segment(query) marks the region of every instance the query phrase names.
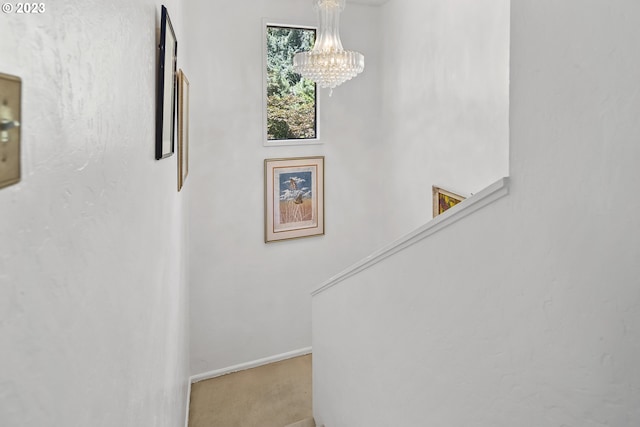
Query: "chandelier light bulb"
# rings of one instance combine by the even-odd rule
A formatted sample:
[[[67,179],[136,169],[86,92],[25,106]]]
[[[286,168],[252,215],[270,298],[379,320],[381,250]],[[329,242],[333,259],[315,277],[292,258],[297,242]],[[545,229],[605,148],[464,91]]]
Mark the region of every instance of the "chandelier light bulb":
[[[319,34],[311,51],[294,54],[293,67],[296,72],[315,82],[321,87],[330,89],[330,95],[335,87],[356,76],[364,70],[364,56],[358,52],[344,50],[339,35],[339,15],[345,7],[345,0],[314,0],[314,8],[318,11],[319,19]]]

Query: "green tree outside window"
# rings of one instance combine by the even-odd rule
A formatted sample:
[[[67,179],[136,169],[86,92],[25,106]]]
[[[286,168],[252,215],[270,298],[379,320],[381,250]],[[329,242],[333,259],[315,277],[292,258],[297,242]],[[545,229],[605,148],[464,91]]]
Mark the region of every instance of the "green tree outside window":
[[[316,101],[316,84],[303,78],[293,70],[293,57],[296,52],[312,50],[315,39],[315,29],[273,26],[267,26],[267,140],[305,139],[315,139],[317,134],[316,118],[317,114]]]

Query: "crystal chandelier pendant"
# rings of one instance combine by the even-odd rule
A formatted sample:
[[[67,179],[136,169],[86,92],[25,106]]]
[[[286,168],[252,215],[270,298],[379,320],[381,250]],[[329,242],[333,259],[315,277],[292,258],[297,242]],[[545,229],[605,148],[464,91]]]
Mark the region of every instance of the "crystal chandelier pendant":
[[[339,35],[339,16],[345,6],[345,0],[313,0],[319,15],[320,33],[311,51],[294,54],[293,67],[296,72],[313,81],[323,88],[330,88],[330,95],[335,87],[356,76],[364,70],[364,56],[358,52],[344,50]]]

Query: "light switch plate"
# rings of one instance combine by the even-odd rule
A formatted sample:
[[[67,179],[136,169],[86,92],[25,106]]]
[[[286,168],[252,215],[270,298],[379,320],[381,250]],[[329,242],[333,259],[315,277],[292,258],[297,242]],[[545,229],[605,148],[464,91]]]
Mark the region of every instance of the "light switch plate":
[[[0,189],[16,183],[20,181],[21,175],[20,142],[21,136],[21,79],[18,77],[0,73]]]

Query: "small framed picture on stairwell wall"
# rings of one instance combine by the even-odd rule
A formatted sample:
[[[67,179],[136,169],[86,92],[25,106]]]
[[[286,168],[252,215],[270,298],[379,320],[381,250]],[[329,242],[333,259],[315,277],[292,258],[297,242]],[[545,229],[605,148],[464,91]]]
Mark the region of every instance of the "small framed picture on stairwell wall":
[[[264,160],[265,178],[265,243],[276,241],[321,235],[324,235],[324,156],[312,157],[291,158],[279,159],[268,159]]]
[[[465,197],[460,195],[441,188],[436,186],[432,186],[433,202],[433,216],[434,218],[459,203],[465,199]]]

